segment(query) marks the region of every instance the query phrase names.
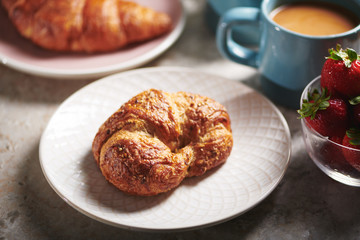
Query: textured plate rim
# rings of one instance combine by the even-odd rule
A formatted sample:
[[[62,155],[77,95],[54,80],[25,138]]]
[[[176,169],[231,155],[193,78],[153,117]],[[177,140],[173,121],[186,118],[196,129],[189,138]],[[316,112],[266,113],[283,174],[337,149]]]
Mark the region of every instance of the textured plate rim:
[[[43,153],[45,138],[44,136],[50,124],[65,103],[72,100],[72,98],[76,97],[79,92],[91,87],[101,81],[105,81],[109,79],[117,78],[139,73],[150,72],[154,72],[175,71],[193,73],[199,73],[210,76],[214,76],[232,84],[239,84],[248,89],[249,87],[241,83],[230,80],[220,76],[199,71],[184,67],[149,67],[147,68],[137,69],[115,74],[102,78],[87,85],[75,92],[64,101],[52,115],[41,137],[39,147],[39,160],[41,168],[46,180],[54,191],[68,204],[76,210],[93,219],[112,226],[125,229],[148,232],[164,232],[185,231],[202,228],[213,226],[233,219],[252,209],[260,203],[271,194],[281,181],[285,174],[290,162],[291,152],[291,135],[289,127],[285,118],[278,108],[268,99],[257,92],[255,93],[262,96],[260,97],[266,102],[276,114],[282,125],[286,135],[288,146],[285,163],[281,173],[278,178],[268,190],[269,191],[263,193],[260,198],[255,201],[245,209],[243,210],[227,216],[216,221],[211,221],[196,225],[181,227],[157,227],[151,228],[124,224],[105,219],[83,209],[75,203],[73,202],[58,189],[51,181],[48,177],[44,165],[44,158]]]
[[[182,0],[178,0],[180,6],[180,10],[181,16],[175,28],[169,34],[159,45],[147,52],[128,61],[118,64],[113,64],[109,66],[95,68],[89,69],[82,69],[70,70],[62,69],[50,68],[39,66],[35,66],[12,58],[6,55],[0,54],[0,61],[3,65],[16,70],[33,75],[44,77],[48,77],[58,79],[76,79],[97,78],[101,77],[118,72],[127,70],[138,67],[147,63],[153,60],[159,56],[171,47],[181,35],[185,27],[186,21],[186,14]]]

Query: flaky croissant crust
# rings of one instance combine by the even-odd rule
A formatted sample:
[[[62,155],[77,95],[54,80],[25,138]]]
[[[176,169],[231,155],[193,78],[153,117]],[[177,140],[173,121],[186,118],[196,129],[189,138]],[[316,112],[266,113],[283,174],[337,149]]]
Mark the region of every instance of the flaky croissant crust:
[[[185,177],[198,176],[203,174],[208,170],[225,162],[231,151],[233,143],[229,116],[225,108],[219,103],[207,97],[184,92],[170,93],[154,89],[150,89],[139,94],[120,107],[100,128],[94,139],[92,149],[94,157],[102,173],[108,181],[124,192],[137,195],[153,195],[168,191],[178,186]]]
[[[172,28],[171,18],[166,14],[157,12],[133,2],[118,0],[1,0],[3,5],[7,11],[10,18],[20,34],[25,37],[31,40],[36,44],[47,49],[59,51],[82,52],[95,52],[110,51],[121,48],[133,43],[151,39],[167,32]]]

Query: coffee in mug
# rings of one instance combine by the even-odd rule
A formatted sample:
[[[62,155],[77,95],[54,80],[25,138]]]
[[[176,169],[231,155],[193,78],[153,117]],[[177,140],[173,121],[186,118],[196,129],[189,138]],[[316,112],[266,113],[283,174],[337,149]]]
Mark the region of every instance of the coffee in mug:
[[[300,3],[295,3],[283,5],[273,10],[270,15],[274,22],[289,30],[299,33],[315,36],[321,36],[339,34],[350,30],[356,27],[358,23],[357,17],[351,12],[339,6],[323,2],[298,2]]]

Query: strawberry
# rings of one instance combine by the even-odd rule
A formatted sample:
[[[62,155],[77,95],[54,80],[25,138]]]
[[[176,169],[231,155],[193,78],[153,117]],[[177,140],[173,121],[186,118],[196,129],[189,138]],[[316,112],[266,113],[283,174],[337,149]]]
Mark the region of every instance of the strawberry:
[[[352,118],[353,124],[358,125],[360,125],[360,96],[358,96],[354,98],[349,100],[350,105],[351,103],[352,109]]]
[[[345,146],[342,150],[343,150],[343,154],[345,158],[353,167],[359,171],[360,171],[360,129],[350,128],[346,133],[341,144]]]
[[[343,172],[348,173],[354,170],[354,169],[345,158],[343,154],[341,145],[343,140],[343,137],[331,137],[328,139],[332,141],[327,141],[322,145],[320,151],[319,149],[319,153],[323,162],[330,167],[330,168],[335,169],[340,172]]]
[[[326,88],[323,88],[321,94],[315,89],[312,93],[308,95],[308,100],[304,100],[301,109],[297,111],[300,115],[300,118],[305,118],[306,124],[320,134],[324,136],[333,137],[337,136],[342,138],[348,126],[348,111],[346,102],[344,100],[335,98],[331,99],[327,92]]]
[[[336,50],[332,49],[329,49],[330,56],[325,59],[327,59],[324,64],[321,73],[321,86],[328,89],[329,93],[334,97],[342,97],[347,99],[355,97],[360,95],[360,56],[356,52],[356,51],[350,48],[343,50],[340,45],[337,45]]]
[[[357,105],[353,107],[353,116],[354,120],[357,125],[360,125],[360,105]]]

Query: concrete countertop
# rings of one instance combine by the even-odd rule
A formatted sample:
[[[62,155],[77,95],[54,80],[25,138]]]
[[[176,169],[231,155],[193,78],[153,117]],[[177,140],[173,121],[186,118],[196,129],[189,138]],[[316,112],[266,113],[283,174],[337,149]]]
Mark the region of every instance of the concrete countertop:
[[[28,75],[1,65],[0,70],[0,239],[173,239],[337,239],[360,239],[360,189],[341,184],[329,178],[316,167],[307,154],[302,139],[299,121],[295,110],[278,106],[288,123],[292,134],[292,154],[289,167],[282,181],[270,195],[255,207],[242,215],[231,220],[214,226],[183,232],[139,232],[121,229],[101,223],[86,216],[71,207],[56,194],[45,179],[39,163],[39,141],[49,119],[60,104],[73,93],[94,80],[58,80]],[[259,75],[255,69],[233,63],[221,57],[216,48],[213,34],[207,27],[204,16],[206,2],[202,0],[184,0],[184,5],[187,12],[187,22],[183,34],[171,48],[155,60],[142,67],[163,66],[182,66],[220,75],[235,81],[240,81],[260,92]]]

